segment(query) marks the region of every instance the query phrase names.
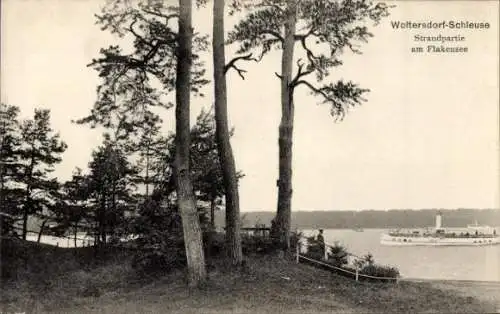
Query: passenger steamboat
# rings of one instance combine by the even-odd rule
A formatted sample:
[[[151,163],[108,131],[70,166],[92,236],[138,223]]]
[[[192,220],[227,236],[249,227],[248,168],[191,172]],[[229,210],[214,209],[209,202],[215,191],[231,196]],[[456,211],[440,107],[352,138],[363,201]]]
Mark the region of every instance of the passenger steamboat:
[[[446,228],[442,227],[442,213],[436,215],[435,227],[411,230],[393,230],[386,233],[381,236],[381,244],[395,246],[415,246],[419,245],[432,246],[479,246],[500,244],[500,239],[495,228],[489,226],[476,224],[469,225],[465,228]]]

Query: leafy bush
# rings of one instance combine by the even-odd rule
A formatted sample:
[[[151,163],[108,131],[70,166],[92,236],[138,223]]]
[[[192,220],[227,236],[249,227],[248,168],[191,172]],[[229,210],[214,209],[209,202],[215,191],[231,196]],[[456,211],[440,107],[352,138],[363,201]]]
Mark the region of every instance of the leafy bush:
[[[360,270],[360,274],[361,274],[378,277],[397,278],[401,277],[400,276],[399,270],[395,267],[388,266],[382,265],[377,265],[373,264],[371,265],[367,265]]]
[[[183,245],[183,241],[167,236],[151,239],[139,238],[140,250],[137,251],[132,261],[132,267],[138,271],[151,273],[164,271],[168,272],[174,269],[182,267],[186,265],[186,259]]]
[[[244,254],[267,254],[275,251],[278,247],[275,242],[269,237],[264,236],[260,235],[242,235],[242,249]]]
[[[15,236],[16,234],[14,226],[14,217],[6,213],[0,212],[0,236],[6,236],[4,237],[11,236]]]
[[[309,236],[311,237],[307,237],[307,251],[306,256],[312,259],[319,260],[323,260],[324,258],[324,249],[325,249],[324,245],[320,243],[316,240],[314,236]]]
[[[392,267],[383,265],[376,264],[373,256],[370,252],[360,259],[354,262],[354,266],[358,269],[360,274],[363,274],[376,277],[398,278],[400,275],[399,271],[396,267]]]
[[[290,236],[290,245],[292,250],[295,251],[298,244],[300,240],[303,236],[303,233],[299,231],[294,231],[296,232],[292,232]]]
[[[165,204],[152,198],[140,206],[139,216],[132,221],[129,233],[139,236],[133,243],[136,253],[132,260],[132,264],[133,268],[141,272],[168,272],[174,269],[186,266],[186,259],[181,218],[178,212],[177,207],[174,203]],[[206,212],[204,208],[199,207],[198,210],[203,233],[204,250],[207,254],[209,245],[212,252],[216,249],[221,252],[221,246],[224,243],[220,241],[213,241],[212,234],[207,225],[208,221],[206,216]]]
[[[375,261],[372,254],[370,253],[368,253],[360,259],[356,259],[353,264],[358,269],[362,269],[367,266],[370,266],[375,264]]]
[[[216,232],[212,230],[209,230],[203,234],[204,239],[205,249],[206,256],[212,257],[219,256],[225,253],[225,235],[222,233]]]
[[[346,247],[343,246],[337,243],[335,243],[335,245],[330,247],[330,249],[328,254],[327,261],[334,266],[339,267],[341,267],[348,264],[348,258],[349,254]]]
[[[268,254],[272,252],[275,252],[281,248],[280,243],[276,239],[271,236],[263,235],[248,235],[244,234],[242,237],[242,248],[244,254]],[[299,240],[303,235],[299,232],[291,232],[290,237],[290,251],[294,253],[296,248]]]
[[[131,232],[139,237],[134,242],[134,246],[137,250],[132,260],[132,267],[137,270],[143,272],[147,272],[170,271],[175,268],[185,265],[186,260],[184,251],[182,227],[180,216],[173,208],[161,206],[157,202],[149,201],[143,205],[140,211],[140,216],[133,221]]]

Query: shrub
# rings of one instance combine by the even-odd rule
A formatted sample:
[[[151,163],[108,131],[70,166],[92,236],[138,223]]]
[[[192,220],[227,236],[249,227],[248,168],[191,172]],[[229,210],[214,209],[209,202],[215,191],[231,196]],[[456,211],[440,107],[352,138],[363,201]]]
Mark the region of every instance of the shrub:
[[[398,268],[382,265],[376,264],[372,254],[368,253],[360,259],[354,262],[354,266],[358,269],[360,274],[362,274],[377,277],[398,278],[400,275]]]
[[[272,252],[278,250],[279,246],[272,238],[260,235],[242,235],[242,248],[244,254],[268,254]]]
[[[157,272],[170,271],[175,268],[182,267],[186,262],[185,257],[181,219],[178,213],[172,208],[163,206],[153,201],[149,201],[142,205],[139,217],[136,217],[132,224],[131,232],[139,237],[133,242],[136,252],[132,259],[132,267],[141,272]]]
[[[290,242],[291,250],[295,251],[298,244],[301,238],[303,238],[303,233],[298,231],[294,231],[296,232],[292,232],[290,236]]]
[[[382,265],[377,265],[373,264],[371,265],[367,265],[360,270],[360,274],[361,274],[378,277],[397,278],[401,277],[398,269],[394,267]]]
[[[138,245],[141,247],[136,252],[132,260],[132,267],[141,272],[151,273],[160,272],[168,272],[174,269],[182,267],[186,265],[186,260],[183,241],[176,238],[172,238],[168,236],[164,236],[156,239],[148,238],[138,238]]]
[[[203,234],[204,239],[205,249],[206,256],[211,257],[219,256],[225,253],[225,235],[222,233],[216,232],[212,230],[209,230]]]
[[[153,197],[141,205],[139,215],[132,220],[130,229],[127,233],[137,235],[137,239],[133,241],[133,248],[137,251],[132,260],[132,267],[141,272],[168,272],[174,269],[185,267],[186,263],[186,259],[182,227],[182,221],[177,209],[177,205],[173,203],[162,202],[160,198]],[[205,208],[198,207],[198,212],[203,233],[203,241],[205,254],[218,254],[222,251],[223,245],[223,240],[214,236],[214,232],[208,228],[208,221]]]
[[[349,252],[348,254],[347,248],[337,243],[335,243],[335,245],[331,247],[330,246],[330,250],[328,254],[327,261],[331,264],[337,267],[341,267],[347,265],[348,263],[348,258]]]
[[[14,217],[6,213],[0,212],[0,236],[5,237],[9,236],[13,236],[15,237],[17,235],[15,229],[14,225],[15,221]]]
[[[372,254],[370,253],[368,253],[360,259],[356,259],[353,263],[354,265],[357,269],[361,269],[367,266],[370,266],[375,264],[375,261]]]
[[[316,240],[314,236],[310,236],[312,237],[307,237],[307,251],[305,255],[310,258],[312,259],[319,260],[323,260],[324,258],[324,245],[320,243]]]

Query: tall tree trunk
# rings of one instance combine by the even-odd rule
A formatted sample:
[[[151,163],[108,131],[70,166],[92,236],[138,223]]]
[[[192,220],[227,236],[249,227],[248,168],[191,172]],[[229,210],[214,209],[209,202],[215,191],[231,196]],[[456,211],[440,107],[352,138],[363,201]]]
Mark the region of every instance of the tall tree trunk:
[[[210,227],[212,232],[215,231],[215,218],[216,200],[216,196],[214,192],[212,192],[210,203]]]
[[[206,251],[205,251],[207,256],[211,256],[212,252],[213,241],[215,232],[215,219],[216,199],[217,197],[215,188],[213,188],[211,192],[210,199],[210,228],[207,234],[206,241]]]
[[[23,216],[23,222],[22,235],[22,239],[25,240],[27,239],[27,230],[28,214],[28,210],[29,210],[28,206],[26,206],[24,207]],[[27,202],[28,204],[28,199]]]
[[[105,245],[106,241],[106,202],[107,204],[106,198],[106,194],[101,195],[101,202],[99,212],[99,237],[98,247],[101,247]]]
[[[241,265],[243,258],[240,229],[240,213],[238,187],[235,162],[230,142],[230,136],[228,124],[227,101],[227,90],[225,74],[224,17],[224,0],[214,0],[213,13],[213,39],[212,43],[213,47],[214,77],[215,111],[216,129],[216,138],[219,156],[223,174],[223,180],[225,189],[226,209],[226,241],[228,254],[234,265]]]
[[[77,222],[75,222],[74,227],[74,246],[76,249],[77,245],[77,229],[78,231],[77,226],[78,228]],[[83,248],[83,243],[82,246]]]
[[[175,156],[175,172],[177,197],[178,207],[181,214],[188,269],[188,282],[189,286],[197,286],[206,280],[206,270],[202,239],[202,235],[190,173],[190,94],[191,85],[190,82],[191,77],[190,73],[192,61],[192,38],[193,34],[192,23],[192,0],[179,0],[179,39],[177,55],[176,103],[176,134],[175,141],[176,145]]]
[[[31,150],[32,148],[30,163],[26,173],[27,174],[26,179],[27,179],[26,184],[25,207],[24,205],[23,212],[23,222],[22,239],[25,240],[27,239],[27,231],[28,233],[27,227],[28,219],[30,210],[32,206],[32,195],[31,197],[32,190],[33,174],[33,170],[35,163],[35,158],[33,154],[34,148],[33,144],[32,143]]]
[[[118,215],[116,200],[116,186],[117,184],[115,180],[113,178],[112,187],[112,209],[111,214],[113,218],[112,225],[115,226],[116,226],[117,219]],[[113,232],[112,234],[111,232],[111,238],[112,240],[115,235],[116,237],[116,233],[114,232],[114,228],[112,228]]]
[[[49,219],[47,218],[43,220],[38,234],[37,243],[40,243],[41,239],[41,237],[43,234],[45,227],[45,226]]]
[[[146,157],[145,182],[146,183],[145,190],[146,188],[145,192],[146,200],[149,196],[149,165],[150,161],[149,150],[149,145],[146,152]]]
[[[294,38],[296,25],[296,0],[287,0],[287,19],[285,25],[285,33],[282,57],[281,80],[281,100],[282,114],[279,129],[279,178],[277,183],[278,187],[278,193],[277,212],[275,220],[275,237],[276,235],[284,251],[288,251],[290,247],[291,204],[292,192],[292,148],[293,126],[294,111],[293,96],[293,89],[290,85],[292,78],[294,47],[295,42]]]

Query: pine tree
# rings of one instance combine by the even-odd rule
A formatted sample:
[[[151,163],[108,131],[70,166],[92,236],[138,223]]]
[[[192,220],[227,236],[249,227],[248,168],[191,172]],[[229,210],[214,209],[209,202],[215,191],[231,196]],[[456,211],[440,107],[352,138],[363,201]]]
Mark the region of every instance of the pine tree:
[[[116,146],[111,142],[106,142],[92,153],[92,159],[89,164],[89,173],[87,176],[86,189],[86,194],[90,204],[88,204],[90,220],[94,222],[93,230],[95,241],[98,246],[104,246],[109,242],[110,238],[117,239],[126,233],[126,223],[127,213],[135,210],[135,203],[134,194],[136,187],[132,180],[137,174],[136,169],[131,166],[124,153]]]
[[[195,285],[202,281],[206,275],[199,223],[197,215],[189,168],[189,134],[190,130],[189,111],[191,93],[201,94],[199,88],[207,83],[198,57],[193,51],[206,50],[206,40],[201,37],[194,37],[191,22],[191,0],[180,0],[178,7],[167,5],[162,1],[139,1],[132,5],[115,0],[109,2],[98,19],[104,30],[108,30],[121,36],[128,34],[134,38],[134,51],[130,54],[124,54],[118,45],[101,50],[103,57],[93,61],[91,65],[96,67],[104,81],[98,88],[98,99],[90,115],[78,122],[102,125],[124,131],[124,135],[136,131],[136,126],[142,124],[145,112],[153,113],[152,107],[170,107],[171,103],[167,101],[167,95],[175,90],[176,120],[176,159],[174,171],[180,212],[182,217],[189,273],[190,284]],[[178,31],[174,31],[172,24],[177,20]],[[160,86],[160,90],[154,89],[152,81]]]
[[[5,235],[14,233],[14,226],[17,216],[20,211],[22,190],[17,182],[21,168],[21,164],[19,158],[19,149],[21,144],[20,127],[18,118],[19,112],[18,107],[1,103],[0,106],[0,234]]]
[[[283,249],[288,250],[290,246],[290,238],[292,187],[292,153],[294,118],[294,93],[297,87],[304,86],[314,95],[321,98],[323,103],[330,104],[330,113],[337,119],[342,119],[350,107],[359,105],[365,100],[364,96],[368,90],[361,88],[355,83],[341,80],[336,83],[323,83],[333,68],[343,65],[340,57],[345,48],[359,54],[358,44],[365,42],[373,35],[368,31],[367,22],[371,21],[375,24],[388,15],[388,6],[382,2],[375,4],[369,0],[263,0],[259,1],[234,1],[233,6],[236,10],[250,11],[245,18],[239,21],[228,37],[228,43],[239,43],[238,53],[247,53],[254,50],[259,50],[262,57],[273,49],[282,49],[281,74],[275,73],[281,84],[281,121],[279,127],[279,167],[277,212],[273,224],[273,236],[280,242]],[[301,57],[296,60],[297,72],[293,75],[293,64],[296,56],[295,45],[300,49]],[[308,77],[315,74],[315,81],[323,85],[316,86]]]
[[[26,239],[27,233],[27,225],[29,216],[37,214],[43,214],[43,211],[47,209],[57,201],[59,184],[55,178],[49,178],[50,173],[54,171],[54,167],[62,161],[61,155],[66,150],[67,146],[60,138],[59,134],[55,132],[50,125],[50,111],[42,109],[35,109],[34,117],[23,121],[21,125],[21,139],[22,143],[19,151],[20,161],[22,165],[17,182],[22,185],[23,192],[22,205],[23,239]]]

